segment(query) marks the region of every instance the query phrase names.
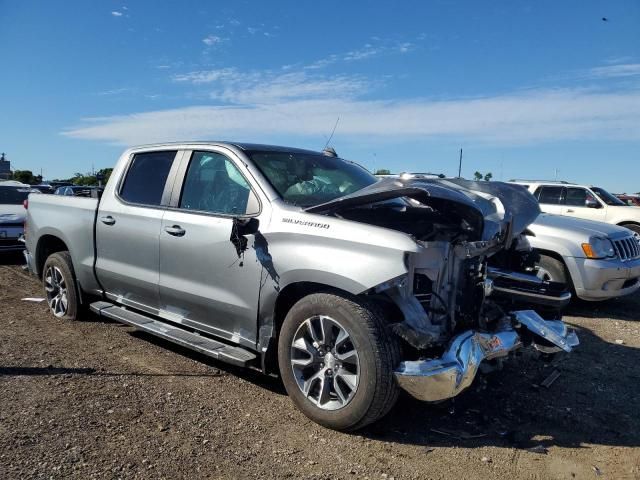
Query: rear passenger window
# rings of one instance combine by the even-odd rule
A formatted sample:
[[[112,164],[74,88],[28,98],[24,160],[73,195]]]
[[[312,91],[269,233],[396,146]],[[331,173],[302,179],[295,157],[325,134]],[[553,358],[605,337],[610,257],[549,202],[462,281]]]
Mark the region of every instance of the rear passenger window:
[[[167,178],[173,162],[176,156],[177,151],[161,151],[136,154],[131,163],[120,191],[121,198],[127,202],[154,206],[155,205],[160,205]]]
[[[538,199],[539,203],[544,204],[555,204],[557,205],[561,203],[561,200],[563,187],[551,186],[542,186],[544,187],[539,187],[535,194]]]

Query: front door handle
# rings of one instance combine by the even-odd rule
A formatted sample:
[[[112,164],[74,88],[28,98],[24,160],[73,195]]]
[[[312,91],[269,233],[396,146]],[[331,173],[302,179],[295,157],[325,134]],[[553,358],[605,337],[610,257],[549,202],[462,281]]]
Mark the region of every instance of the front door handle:
[[[112,216],[108,215],[109,216],[104,216],[100,218],[101,222],[107,225],[113,225],[117,222],[116,221]]]
[[[574,213],[576,212],[572,209],[567,209],[567,213]]]
[[[165,230],[168,234],[179,237],[184,236],[186,232],[183,228],[178,225],[172,225],[174,226],[169,226],[165,227]]]

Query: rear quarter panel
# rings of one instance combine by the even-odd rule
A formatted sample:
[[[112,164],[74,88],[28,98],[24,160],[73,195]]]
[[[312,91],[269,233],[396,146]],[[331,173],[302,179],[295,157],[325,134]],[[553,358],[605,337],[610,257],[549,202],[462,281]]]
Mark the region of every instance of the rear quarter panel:
[[[77,280],[85,291],[95,291],[99,289],[93,273],[94,251],[94,235],[93,231],[96,211],[98,200],[93,198],[46,195],[30,195],[27,219],[27,248],[37,260],[46,235],[50,235],[56,237],[65,243],[71,256]]]

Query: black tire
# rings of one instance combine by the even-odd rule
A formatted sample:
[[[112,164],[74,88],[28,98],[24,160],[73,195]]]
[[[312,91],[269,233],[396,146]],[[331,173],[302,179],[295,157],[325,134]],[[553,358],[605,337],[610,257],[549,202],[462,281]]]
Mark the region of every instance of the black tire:
[[[62,251],[50,255],[45,262],[42,272],[42,281],[45,292],[45,296],[51,312],[56,317],[66,320],[77,320],[80,309],[78,290],[70,254],[66,251]],[[59,280],[52,280],[52,273],[54,278],[58,276],[58,271],[63,281],[65,293],[66,303],[60,299],[56,302],[52,301],[53,293],[58,293],[62,284]],[[48,291],[53,287],[53,292]]]
[[[627,223],[628,224],[623,224],[620,226],[627,228],[640,235],[640,226],[639,224]]]
[[[365,302],[359,298],[331,293],[315,293],[307,296],[298,301],[287,314],[282,326],[278,343],[278,358],[281,377],[288,394],[296,406],[311,420],[328,428],[344,431],[351,431],[359,429],[380,419],[390,411],[398,398],[399,388],[394,378],[393,371],[400,361],[400,352],[399,345],[393,333],[389,330],[382,314],[376,306]],[[292,355],[292,342],[302,324],[319,315],[327,316],[339,322],[349,336],[349,343],[357,353],[359,368],[359,381],[349,401],[339,408],[332,410],[323,409],[318,406],[304,394],[299,386],[291,363]]]
[[[538,271],[540,272],[544,271],[544,276],[537,275],[545,280],[556,282],[563,283],[570,289],[571,285],[568,274],[564,265],[561,261],[541,253],[538,265],[542,270]]]

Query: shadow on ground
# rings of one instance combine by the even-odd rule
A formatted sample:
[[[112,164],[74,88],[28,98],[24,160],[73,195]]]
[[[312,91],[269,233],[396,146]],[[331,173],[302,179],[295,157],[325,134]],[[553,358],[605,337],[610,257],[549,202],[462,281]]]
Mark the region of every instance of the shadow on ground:
[[[4,265],[21,266],[25,264],[24,256],[23,256],[22,252],[0,252],[0,265]]]
[[[578,300],[574,300],[567,308],[564,313],[570,316],[580,316],[590,318],[604,318],[620,320],[636,321],[640,321],[640,292],[623,297],[608,300],[600,302],[589,302]]]

